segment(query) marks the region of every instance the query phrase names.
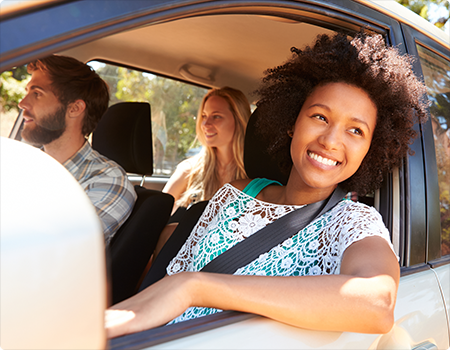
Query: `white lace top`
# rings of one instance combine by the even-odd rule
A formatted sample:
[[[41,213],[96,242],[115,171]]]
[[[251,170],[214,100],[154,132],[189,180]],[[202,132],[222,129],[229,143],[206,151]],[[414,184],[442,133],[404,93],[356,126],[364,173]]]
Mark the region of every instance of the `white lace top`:
[[[364,204],[344,199],[332,209],[315,220],[298,233],[293,236],[249,264],[237,270],[234,275],[297,276],[339,274],[341,261],[345,249],[355,242],[370,236],[379,236],[385,239],[393,249],[388,231],[384,225],[381,216],[375,209]],[[210,201],[191,234],[177,255],[166,268],[169,275],[187,271],[198,271],[214,258],[275,220],[300,207],[299,206],[271,204],[254,198],[227,183],[215,195]],[[193,307],[188,309],[170,323],[174,323],[222,311],[217,309]]]

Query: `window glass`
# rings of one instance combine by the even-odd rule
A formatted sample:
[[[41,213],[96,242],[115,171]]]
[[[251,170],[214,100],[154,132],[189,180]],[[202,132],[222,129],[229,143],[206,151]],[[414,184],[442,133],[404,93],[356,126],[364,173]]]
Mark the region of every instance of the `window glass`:
[[[199,152],[200,144],[196,142],[195,131],[197,112],[202,99],[208,90],[197,86],[139,71],[95,61],[89,63],[96,71],[109,85],[111,98],[110,105],[123,101],[150,102],[151,110],[153,142],[154,175],[170,176],[180,161]]]
[[[438,170],[438,176],[440,195],[441,238],[442,236],[441,251],[442,255],[450,254],[450,128],[450,62],[419,45],[418,50],[428,92],[429,99],[432,103],[430,108],[434,138]]]
[[[26,65],[22,66],[16,67],[9,71],[2,72],[0,76],[0,136],[5,137],[9,136],[19,113],[18,103],[22,100],[25,95],[25,88],[32,75],[27,73]]]

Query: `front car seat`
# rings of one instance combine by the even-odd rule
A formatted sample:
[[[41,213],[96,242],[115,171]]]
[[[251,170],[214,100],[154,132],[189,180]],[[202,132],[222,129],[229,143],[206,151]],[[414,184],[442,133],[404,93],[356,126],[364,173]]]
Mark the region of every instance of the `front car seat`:
[[[277,162],[266,152],[269,145],[267,140],[259,135],[256,129],[256,122],[259,114],[257,108],[252,114],[247,125],[245,137],[244,150],[244,164],[246,172],[249,178],[266,178],[278,181],[285,185],[288,179],[288,174],[283,173],[280,169]],[[187,239],[207,205],[209,201],[203,201],[194,204],[187,210],[178,226],[161,250],[139,287],[139,292],[166,276],[166,268],[170,262],[176,255]]]
[[[93,135],[92,145],[95,150],[116,162],[124,168],[127,173],[133,173],[142,175],[141,185],[136,185],[137,200],[130,216],[113,237],[108,248],[109,262],[109,272],[112,284],[112,304],[115,304],[135,294],[137,290],[138,283],[154,250],[160,234],[169,220],[175,198],[168,194],[142,187],[146,177],[153,174],[153,160],[150,104],[140,102],[121,102],[109,107],[101,119]]]

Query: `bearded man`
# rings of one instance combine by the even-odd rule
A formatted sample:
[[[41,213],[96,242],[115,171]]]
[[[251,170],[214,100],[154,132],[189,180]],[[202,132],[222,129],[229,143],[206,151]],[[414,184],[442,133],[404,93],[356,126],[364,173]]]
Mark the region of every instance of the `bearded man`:
[[[92,202],[102,223],[106,246],[129,216],[136,200],[136,193],[125,172],[119,165],[92,149],[87,138],[93,131],[108,107],[109,94],[107,85],[90,66],[70,57],[52,55],[30,63],[27,68],[32,77],[26,88],[27,94],[18,106],[23,110],[24,126],[22,132],[22,138],[31,144],[43,147],[43,150],[57,160],[73,175],[83,188]]]

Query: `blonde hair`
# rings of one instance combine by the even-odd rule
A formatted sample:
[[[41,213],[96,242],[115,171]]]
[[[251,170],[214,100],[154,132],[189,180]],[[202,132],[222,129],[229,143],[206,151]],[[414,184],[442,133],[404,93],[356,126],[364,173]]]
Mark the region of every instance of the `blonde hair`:
[[[232,144],[232,150],[234,157],[235,169],[233,174],[231,180],[245,179],[247,176],[244,166],[243,157],[245,133],[246,127],[251,114],[250,106],[248,100],[242,92],[236,89],[229,87],[225,87],[218,89],[214,89],[208,92],[204,97],[198,112],[196,127],[197,138],[203,146],[202,151],[196,156],[192,158],[193,163],[186,190],[177,202],[179,206],[187,207],[193,201],[209,200],[221,186],[220,180],[217,170],[217,159],[215,149],[206,145],[206,140],[201,128],[202,120],[202,115],[205,104],[209,97],[214,96],[219,96],[226,100],[234,117],[235,123],[235,129]]]

